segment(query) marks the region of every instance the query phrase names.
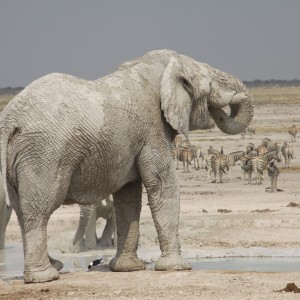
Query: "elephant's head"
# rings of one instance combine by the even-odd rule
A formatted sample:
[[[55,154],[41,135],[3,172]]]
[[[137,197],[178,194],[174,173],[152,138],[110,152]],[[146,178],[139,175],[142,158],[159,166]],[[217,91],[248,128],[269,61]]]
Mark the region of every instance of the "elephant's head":
[[[229,134],[237,134],[243,131],[248,126],[252,119],[254,112],[254,107],[252,98],[249,92],[242,82],[236,78],[230,75],[215,69],[205,64],[197,62],[188,57],[172,53],[172,54],[162,75],[160,91],[161,97],[161,107],[168,123],[179,133],[187,134],[189,130],[204,129],[211,128],[213,123],[212,119],[223,132]],[[228,113],[222,109],[225,107],[229,107]]]

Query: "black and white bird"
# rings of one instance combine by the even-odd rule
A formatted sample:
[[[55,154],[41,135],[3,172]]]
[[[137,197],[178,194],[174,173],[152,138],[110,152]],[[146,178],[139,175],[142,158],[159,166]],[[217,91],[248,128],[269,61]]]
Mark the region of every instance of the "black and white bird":
[[[102,258],[98,259],[97,259],[91,262],[88,266],[88,268],[89,270],[94,267],[100,264],[102,260]]]

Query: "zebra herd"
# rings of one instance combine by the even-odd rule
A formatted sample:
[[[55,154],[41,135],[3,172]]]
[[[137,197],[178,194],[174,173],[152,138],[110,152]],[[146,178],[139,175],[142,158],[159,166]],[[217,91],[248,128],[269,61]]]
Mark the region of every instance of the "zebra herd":
[[[190,172],[189,166],[194,162],[194,168],[200,170],[200,160],[201,162],[201,168],[204,168],[204,161],[208,179],[212,182],[217,182],[217,177],[219,177],[219,182],[222,183],[224,174],[227,174],[228,178],[231,179],[231,169],[239,160],[241,163],[241,167],[243,175],[243,182],[245,183],[252,184],[252,178],[255,178],[255,184],[262,184],[264,172],[267,171],[271,181],[271,191],[277,190],[277,180],[279,172],[275,162],[281,162],[283,156],[285,169],[290,167],[291,158],[293,160],[293,150],[290,144],[286,141],[282,143],[275,142],[268,138],[264,138],[259,146],[255,147],[253,143],[247,143],[245,151],[235,151],[228,154],[224,154],[223,146],[219,151],[211,146],[208,148],[206,156],[200,146],[194,146],[187,140],[183,140],[181,136],[177,136],[173,144],[174,158],[177,163],[177,170],[179,167],[179,162],[183,162],[183,172]],[[246,180],[246,176],[248,176],[248,180]]]
[[[201,161],[201,167],[203,168],[204,155],[202,151],[201,147],[192,145],[188,140],[183,140],[182,136],[176,136],[173,145],[173,152],[174,158],[176,161],[176,169],[179,169],[179,162],[183,163],[184,172],[190,173],[189,166],[190,166],[193,161],[194,163],[194,168],[198,170],[199,170],[200,166],[200,159]]]

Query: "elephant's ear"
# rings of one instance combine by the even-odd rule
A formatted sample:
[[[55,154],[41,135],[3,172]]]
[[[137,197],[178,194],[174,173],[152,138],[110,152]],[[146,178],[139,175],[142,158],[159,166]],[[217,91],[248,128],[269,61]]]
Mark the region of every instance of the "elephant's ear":
[[[191,99],[192,90],[191,85],[188,80],[184,74],[182,64],[175,57],[171,57],[171,58],[162,76],[160,89],[161,101],[161,108],[168,123],[179,133],[187,135],[189,130],[190,116],[192,104],[192,97]]]

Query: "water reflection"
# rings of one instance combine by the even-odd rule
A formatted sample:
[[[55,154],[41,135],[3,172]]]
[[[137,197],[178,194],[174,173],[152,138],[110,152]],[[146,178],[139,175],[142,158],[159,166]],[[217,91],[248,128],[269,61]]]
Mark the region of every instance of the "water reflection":
[[[22,245],[21,243],[17,244],[6,244],[5,248],[1,250],[0,251],[0,278],[13,277],[23,276],[24,261],[23,256],[23,250]]]
[[[58,250],[54,250],[49,254],[53,257],[63,262],[64,266],[61,272],[88,271],[88,266],[92,261],[101,257],[103,262],[103,267],[97,270],[105,272],[108,270],[107,264],[112,257],[115,251],[108,251],[108,254],[102,254],[106,251],[101,251],[99,256],[99,251],[94,251],[78,253],[69,253],[61,254]],[[23,254],[23,250],[22,243],[13,243],[11,244],[6,244],[5,249],[0,250],[0,279],[5,279],[23,277],[24,261]]]
[[[201,258],[188,259],[194,270],[222,270],[245,271],[268,272],[300,272],[300,256],[295,256],[281,257],[277,256],[271,257],[252,257],[243,257]],[[50,251],[51,256],[58,259],[63,262],[64,267],[61,272],[88,271],[88,265],[93,261],[102,257],[102,263],[95,268],[94,271],[109,272],[108,263],[115,254],[116,249],[97,250],[78,253],[61,253],[57,250]],[[6,245],[5,249],[0,250],[0,279],[8,279],[15,278],[22,279],[24,266],[23,251],[22,243],[20,242]],[[146,260],[151,262],[154,259],[149,259],[149,257],[158,257],[159,255],[158,251],[150,252],[145,249],[139,249],[138,255],[144,259],[148,256]],[[147,263],[147,269],[154,269],[154,263]],[[295,254],[292,250],[291,252]]]

